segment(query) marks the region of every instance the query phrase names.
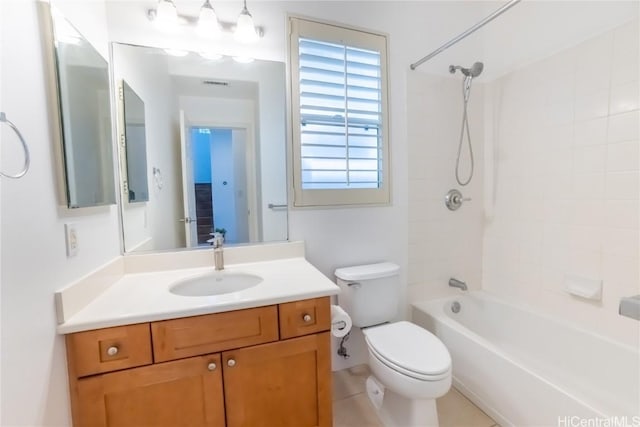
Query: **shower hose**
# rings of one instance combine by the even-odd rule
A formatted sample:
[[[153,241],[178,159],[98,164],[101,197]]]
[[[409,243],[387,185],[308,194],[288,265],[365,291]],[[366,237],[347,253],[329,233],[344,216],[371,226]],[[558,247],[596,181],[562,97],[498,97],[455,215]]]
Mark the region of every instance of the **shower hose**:
[[[470,182],[473,176],[474,170],[474,158],[469,128],[467,108],[470,94],[472,80],[472,76],[467,76],[463,81],[463,95],[464,101],[462,122],[457,156],[455,173],[458,184],[464,186]],[[461,179],[459,170],[460,168],[460,160],[465,131],[466,129],[468,147],[470,158],[470,170],[468,178],[465,180]]]

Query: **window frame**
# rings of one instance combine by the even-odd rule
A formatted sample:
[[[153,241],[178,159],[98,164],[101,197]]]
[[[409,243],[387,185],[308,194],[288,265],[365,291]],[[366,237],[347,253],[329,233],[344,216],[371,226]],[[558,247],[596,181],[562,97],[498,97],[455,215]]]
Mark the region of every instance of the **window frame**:
[[[290,98],[291,140],[292,181],[293,207],[323,207],[338,206],[387,205],[391,204],[389,130],[388,73],[388,35],[343,25],[294,16],[288,16],[288,55],[289,59],[288,74]],[[380,188],[314,189],[302,189],[301,131],[300,127],[301,119],[300,104],[299,41],[300,37],[331,43],[343,44],[347,46],[380,52],[381,90],[381,139],[380,146],[382,155],[381,168],[379,172],[382,176]]]

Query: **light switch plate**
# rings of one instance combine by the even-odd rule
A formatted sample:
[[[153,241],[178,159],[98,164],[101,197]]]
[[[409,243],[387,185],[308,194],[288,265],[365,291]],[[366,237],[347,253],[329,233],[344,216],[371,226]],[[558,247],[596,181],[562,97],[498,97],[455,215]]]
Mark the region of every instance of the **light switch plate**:
[[[79,245],[77,229],[75,224],[65,224],[65,239],[66,245],[67,257],[75,257],[77,254]]]

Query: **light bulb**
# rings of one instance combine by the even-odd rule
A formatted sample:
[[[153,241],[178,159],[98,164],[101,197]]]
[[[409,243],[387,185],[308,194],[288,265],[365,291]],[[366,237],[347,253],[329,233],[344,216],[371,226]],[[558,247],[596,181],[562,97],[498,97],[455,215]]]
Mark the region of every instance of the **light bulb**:
[[[221,29],[217,16],[209,0],[206,0],[200,10],[196,31],[199,35],[207,37],[216,37],[220,35]]]
[[[254,61],[254,58],[245,56],[234,56],[233,59],[236,62],[245,64],[250,63]]]
[[[179,57],[187,56],[189,53],[189,51],[185,50],[169,48],[165,48],[164,50],[167,54],[172,56]]]
[[[259,38],[251,15],[246,7],[246,3],[245,6],[241,12],[238,18],[234,35],[235,40],[244,43],[249,43],[257,41]]]
[[[174,4],[171,0],[159,0],[156,12],[155,22],[157,26],[165,30],[172,30],[176,28],[178,21],[178,17],[177,10]]]
[[[199,55],[203,58],[209,60],[216,61],[221,60],[224,56],[221,54],[209,52],[200,52]]]

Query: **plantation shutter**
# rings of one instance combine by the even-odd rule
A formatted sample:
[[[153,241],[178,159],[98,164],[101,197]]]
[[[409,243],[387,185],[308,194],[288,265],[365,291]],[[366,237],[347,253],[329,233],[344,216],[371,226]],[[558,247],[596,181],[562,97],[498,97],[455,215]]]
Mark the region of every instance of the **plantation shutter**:
[[[380,35],[292,18],[294,22],[290,50],[292,58],[292,104],[293,110],[295,201],[297,205],[388,203],[388,161],[386,117],[386,39]]]

